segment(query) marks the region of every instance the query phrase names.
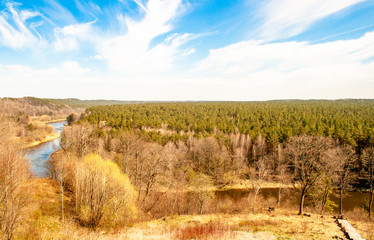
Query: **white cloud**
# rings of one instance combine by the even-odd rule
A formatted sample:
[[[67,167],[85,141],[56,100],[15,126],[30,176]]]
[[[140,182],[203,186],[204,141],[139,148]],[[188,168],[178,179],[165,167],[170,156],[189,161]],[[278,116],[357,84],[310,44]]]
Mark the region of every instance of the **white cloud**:
[[[98,41],[98,38],[94,35],[96,35],[93,29],[92,28],[92,24],[95,22],[91,22],[87,23],[77,24],[73,24],[60,28],[55,28],[55,37],[54,48],[59,51],[69,51],[77,49],[79,46],[80,41]]]
[[[134,1],[144,10],[145,15],[141,21],[135,21],[126,17],[125,19],[121,14],[118,18],[126,24],[127,30],[126,34],[116,37],[107,39],[99,49],[102,58],[109,62],[110,69],[123,73],[127,76],[137,77],[146,75],[148,76],[162,73],[168,70],[173,66],[175,58],[187,53],[179,50],[179,47],[191,39],[193,35],[187,34],[174,34],[167,36],[165,40],[153,45],[152,42],[156,37],[169,32],[172,28],[171,21],[177,17],[181,6],[181,0],[150,0],[145,6],[139,1]]]
[[[96,18],[98,14],[102,13],[102,11],[100,7],[98,5],[91,1],[87,1],[75,0],[74,1],[77,7],[80,11],[88,16],[94,17]]]
[[[127,78],[122,74],[96,72],[81,66],[78,62],[72,61],[64,62],[55,67],[43,69],[35,69],[30,67],[17,65],[0,65],[0,96],[19,96],[32,95],[42,97],[66,97],[120,99],[145,100],[258,100],[299,98],[303,99],[314,98],[374,98],[374,50],[374,32],[370,32],[357,39],[315,44],[304,42],[266,43],[251,41],[245,41],[219,49],[211,50],[209,56],[196,64],[196,68],[188,74],[180,72],[174,75],[169,72],[163,73],[143,81],[136,81],[132,78]]]
[[[88,68],[82,67],[78,62],[72,61],[67,61],[53,67],[47,68],[34,68],[23,65],[0,65],[0,96],[16,96],[20,97],[25,96],[54,97],[77,97],[81,94],[84,95],[86,91],[83,89],[89,89],[88,93],[95,93],[95,87],[93,87],[95,83],[99,83],[103,76],[98,76]]]
[[[210,79],[211,83],[217,82],[224,85],[227,90],[231,89],[235,86],[244,89],[250,88],[249,94],[261,93],[269,99],[278,98],[292,98],[296,97],[303,98],[366,97],[374,97],[374,62],[365,63],[367,59],[374,57],[374,32],[370,32],[358,39],[337,41],[318,44],[312,44],[304,42],[264,43],[257,41],[245,41],[230,45],[224,48],[211,50],[208,57],[197,63],[196,68],[192,74],[200,79]]]
[[[34,11],[27,11],[29,10],[18,11],[16,8],[18,4],[12,3],[7,3],[5,11],[0,12],[0,45],[1,45],[15,49],[18,49],[26,47],[30,47],[38,45],[42,43],[42,39],[35,37],[28,27],[26,21],[31,18],[38,16],[41,13]]]
[[[29,82],[54,82],[55,80],[60,81],[58,80],[70,81],[66,78],[69,76],[73,76],[77,78],[86,76],[90,73],[90,69],[81,67],[79,63],[75,61],[66,61],[54,67],[38,69],[23,65],[0,65],[0,73],[2,74],[0,78],[6,81],[22,83]],[[53,79],[53,81],[50,80]]]
[[[264,39],[271,40],[278,39],[282,39],[294,36],[304,31],[308,28],[315,22],[329,15],[358,3],[365,1],[366,0],[303,0],[299,1],[291,0],[269,0],[259,12],[259,17],[263,18],[263,23],[260,29],[260,36]]]
[[[74,61],[66,61],[61,64],[61,71],[65,73],[65,74],[76,75],[74,76],[84,75],[91,71],[87,68],[82,68],[78,62]]]
[[[178,18],[183,10],[182,0],[149,0],[146,5],[142,0],[132,0],[139,5],[141,20],[130,19],[124,12],[113,18],[123,25],[117,32],[108,31],[106,36],[97,28],[95,22],[77,23],[71,13],[64,9],[65,23],[58,27],[56,20],[50,25],[54,30],[54,35],[47,46],[46,55],[51,49],[62,51],[57,54],[52,50],[54,61],[62,62],[54,67],[44,68],[34,68],[21,65],[0,65],[0,96],[17,96],[33,95],[41,97],[66,97],[150,100],[253,100],[288,98],[347,98],[374,97],[374,64],[373,60],[374,54],[374,32],[368,33],[360,38],[315,44],[307,42],[296,42],[268,43],[269,39],[285,38],[300,33],[320,19],[361,1],[359,0],[307,0],[303,1],[279,0],[270,0],[261,13],[264,20],[260,33],[267,39],[260,41],[242,41],[222,48],[210,50],[209,56],[198,62],[193,69],[187,69],[187,64],[180,64],[188,56],[197,50],[184,46],[190,41],[202,35],[172,33],[174,20]],[[7,11],[0,13],[0,44],[14,48],[34,47],[43,42],[35,29],[41,24],[34,19],[40,13],[31,11],[18,11],[15,6],[9,5]],[[92,68],[81,67],[80,62],[57,58],[67,51],[79,50],[83,46],[82,55],[77,55],[88,64],[93,63]],[[42,12],[48,16],[63,7],[53,4],[53,0],[45,0],[53,7],[48,13]],[[107,61],[111,73],[104,68],[94,72],[94,66],[100,66]],[[77,5],[82,5],[84,1],[76,0]],[[102,11],[98,8],[94,15]],[[40,15],[45,22],[49,20]]]

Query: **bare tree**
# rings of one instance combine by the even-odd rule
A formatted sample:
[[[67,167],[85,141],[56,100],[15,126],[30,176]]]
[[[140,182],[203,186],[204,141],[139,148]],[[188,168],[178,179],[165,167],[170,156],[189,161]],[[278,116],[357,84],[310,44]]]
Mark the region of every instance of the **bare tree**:
[[[30,174],[29,169],[29,165],[24,157],[24,153],[19,149],[17,149],[16,144],[12,142],[12,131],[14,126],[11,123],[0,123],[0,204],[0,222],[1,232],[3,235],[3,239],[13,239],[16,229],[23,223],[26,211],[27,201],[29,198],[27,188],[25,185]]]
[[[278,144],[278,147],[277,156],[275,156],[276,166],[277,167],[275,167],[278,180],[279,187],[278,190],[278,195],[277,204],[280,205],[281,201],[282,188],[284,183],[288,177],[286,173],[287,173],[287,167],[284,156],[283,151],[281,144]]]
[[[252,152],[253,156],[254,174],[255,175],[253,179],[255,184],[255,193],[254,198],[256,201],[256,199],[261,188],[264,180],[267,175],[268,175],[269,171],[270,163],[272,159],[272,156],[266,154],[266,146],[265,139],[260,135],[259,135],[256,140],[255,144],[253,146],[253,150]]]
[[[165,160],[164,156],[162,152],[162,146],[155,143],[151,143],[153,144],[148,144],[147,150],[143,152],[141,156],[140,180],[139,188],[139,199],[142,206],[144,207],[147,198],[151,192],[157,181],[160,176],[165,173]]]
[[[145,144],[146,144],[145,140],[141,137],[137,135],[129,133],[128,133],[124,135],[120,138],[120,140],[122,145],[122,149],[119,151],[123,153],[122,162],[119,164],[123,172],[130,175],[135,185],[137,185],[138,181],[139,169],[139,159],[140,155],[145,149]]]
[[[299,214],[300,216],[303,212],[304,200],[306,195],[309,191],[318,181],[326,170],[327,168],[327,159],[325,156],[326,151],[329,149],[332,144],[332,140],[323,137],[309,136],[295,136],[290,139],[285,148],[286,155],[290,168],[294,171],[293,182],[294,186],[300,191]]]
[[[215,197],[213,190],[212,192],[213,186],[213,182],[210,176],[200,173],[196,173],[196,174],[192,176],[189,182],[190,187],[192,191],[192,195],[194,198],[198,203],[199,214],[202,214],[204,209],[209,202]]]
[[[231,143],[229,147],[230,147],[230,153],[232,158],[232,162],[231,167],[234,171],[237,176],[241,170],[246,167],[247,167],[247,156],[250,149],[252,145],[251,139],[249,135],[239,134],[241,133],[237,133],[235,134],[231,134],[230,137]]]
[[[354,166],[356,160],[356,156],[352,147],[345,145],[346,146],[339,147],[337,148],[336,157],[338,161],[334,161],[338,169],[337,173],[338,177],[339,199],[339,212],[341,216],[343,213],[343,195],[348,186],[353,182],[356,176],[357,175],[352,172],[352,169]]]
[[[372,204],[373,204],[374,196],[374,147],[369,147],[365,149],[364,149],[363,153],[364,167],[365,165],[364,171],[364,178],[367,182],[368,187],[369,189],[370,197],[368,206],[368,210],[369,218],[371,218]]]
[[[71,152],[76,154],[79,158],[82,158],[88,151],[89,147],[93,144],[93,140],[92,136],[93,128],[91,125],[87,124],[84,124],[80,125],[76,125],[65,127],[62,133],[62,137],[61,146]]]

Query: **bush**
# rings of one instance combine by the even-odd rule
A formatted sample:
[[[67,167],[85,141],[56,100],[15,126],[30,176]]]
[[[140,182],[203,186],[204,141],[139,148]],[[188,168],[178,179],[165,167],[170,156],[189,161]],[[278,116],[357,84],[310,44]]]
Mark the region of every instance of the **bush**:
[[[136,195],[137,195],[126,174],[122,174],[117,164],[111,161],[102,159],[99,155],[91,154],[84,157],[82,163],[78,164],[75,178],[76,180],[75,193],[76,209],[79,219],[84,225],[94,229],[99,226],[108,227],[115,227],[131,220],[136,216],[137,210],[135,205]]]

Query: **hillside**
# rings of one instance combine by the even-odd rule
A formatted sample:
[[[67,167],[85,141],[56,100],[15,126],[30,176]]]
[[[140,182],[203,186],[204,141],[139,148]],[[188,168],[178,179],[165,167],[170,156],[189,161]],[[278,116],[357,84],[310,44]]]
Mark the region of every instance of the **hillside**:
[[[94,106],[114,105],[133,104],[141,103],[145,103],[145,101],[128,101],[108,100],[101,100],[103,99],[95,100],[82,100],[73,98],[70,98],[66,99],[42,99],[48,102],[58,104],[65,105],[73,107],[82,108],[86,108]]]

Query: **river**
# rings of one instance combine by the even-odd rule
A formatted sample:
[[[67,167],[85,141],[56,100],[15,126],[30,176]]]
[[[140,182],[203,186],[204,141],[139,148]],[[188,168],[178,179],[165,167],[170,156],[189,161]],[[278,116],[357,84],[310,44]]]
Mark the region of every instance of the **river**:
[[[352,191],[350,192],[346,192],[343,196],[343,211],[348,212],[358,208],[362,209],[362,205],[364,201],[369,201],[370,193],[365,193],[358,191]],[[249,193],[254,192],[249,190],[241,189],[229,189],[231,190],[216,191],[216,197],[220,199],[228,198],[234,201],[239,201],[244,198],[248,198]],[[300,198],[299,192],[293,188],[292,188],[282,190],[281,201],[290,203],[290,204],[298,206],[299,196]],[[262,188],[259,194],[263,197],[264,201],[268,202],[270,207],[275,203],[278,196],[278,188]],[[330,199],[338,205],[339,201],[338,192],[330,195]],[[308,206],[311,202],[310,198],[306,197],[305,202]],[[336,207],[334,212],[338,213],[338,207]]]
[[[28,149],[26,156],[30,161],[31,165],[31,170],[33,174],[37,177],[45,177],[45,176],[47,172],[47,162],[52,153],[60,149],[61,148],[60,146],[59,139],[49,141]],[[54,131],[60,134],[65,126],[66,122],[59,122],[55,123],[51,123],[47,124],[53,126],[55,130]]]

